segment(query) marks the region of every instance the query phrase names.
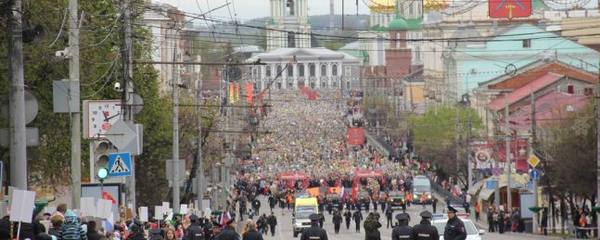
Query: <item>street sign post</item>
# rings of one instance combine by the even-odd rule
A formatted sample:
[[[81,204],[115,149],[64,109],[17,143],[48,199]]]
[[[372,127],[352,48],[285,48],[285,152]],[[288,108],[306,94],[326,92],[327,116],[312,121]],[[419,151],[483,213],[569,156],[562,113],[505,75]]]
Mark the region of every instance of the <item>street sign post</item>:
[[[108,176],[113,177],[127,177],[132,175],[131,153],[116,153],[114,154],[110,154],[108,155],[109,161],[108,166]]]
[[[536,169],[532,169],[531,174],[530,172],[531,177],[534,181],[538,181],[540,177],[540,170]]]

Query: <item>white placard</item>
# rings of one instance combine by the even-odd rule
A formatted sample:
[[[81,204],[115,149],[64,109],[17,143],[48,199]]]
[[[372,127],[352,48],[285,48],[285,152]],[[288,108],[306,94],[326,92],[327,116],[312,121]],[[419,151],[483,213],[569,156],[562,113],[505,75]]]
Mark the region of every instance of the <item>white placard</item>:
[[[81,216],[84,217],[97,217],[97,211],[96,202],[94,198],[88,197],[84,197],[80,199],[81,205]]]
[[[162,206],[155,206],[154,217],[157,220],[162,221],[163,219],[163,217],[165,213]]]
[[[98,201],[97,208],[97,217],[103,219],[109,219],[113,213],[112,210],[112,201],[103,199],[99,199]]]
[[[189,209],[187,204],[181,204],[180,207],[180,213],[183,214],[187,214],[189,213]]]
[[[11,203],[10,210],[11,208],[10,215],[10,221],[15,222],[20,222],[31,223],[32,221],[33,211],[35,206],[34,201],[35,203],[35,192],[31,191],[20,190],[14,189],[12,193]]]
[[[140,207],[139,210],[139,217],[141,222],[148,222],[148,207]]]
[[[170,207],[170,203],[168,202],[162,202],[163,213],[167,214],[166,213]]]

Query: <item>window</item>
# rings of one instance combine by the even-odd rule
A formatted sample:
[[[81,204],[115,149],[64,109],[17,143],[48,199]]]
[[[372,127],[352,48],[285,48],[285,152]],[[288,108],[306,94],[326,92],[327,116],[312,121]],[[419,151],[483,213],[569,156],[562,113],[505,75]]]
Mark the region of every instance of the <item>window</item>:
[[[327,76],[327,65],[323,64],[322,66],[321,64],[321,76]]]
[[[568,85],[567,86],[567,93],[570,94],[574,94],[575,90],[574,92],[574,86],[570,84]]]
[[[267,77],[271,77],[271,66],[266,66],[266,75]]]
[[[286,12],[288,16],[293,16],[295,15],[294,8],[295,10],[294,6],[295,8],[294,0],[287,0],[286,5]]]
[[[416,46],[415,49],[415,60],[418,62],[422,61],[421,60],[421,51],[419,46]]]
[[[288,64],[287,67],[287,76],[289,77],[293,77],[294,71],[293,66],[290,64]]]
[[[296,47],[295,40],[295,33],[291,32],[289,32],[287,37],[288,45],[287,47],[290,48],[294,48]]]
[[[298,73],[300,77],[304,77],[305,75],[305,69],[304,64],[298,64],[298,69],[299,73]]]
[[[589,88],[584,88],[584,95],[587,96],[593,96],[593,88],[591,88],[587,87]]]
[[[338,72],[337,65],[333,65],[332,68],[332,76],[337,76],[338,74]]]
[[[347,76],[351,76],[351,67],[349,66],[345,66],[345,70],[344,75]]]
[[[522,40],[522,47],[525,48],[531,48],[531,39],[526,39]]]
[[[316,69],[315,64],[311,63],[310,65],[309,63],[309,73],[311,77],[314,77],[316,74]]]
[[[412,1],[409,5],[409,14],[411,17],[414,13],[414,4]]]

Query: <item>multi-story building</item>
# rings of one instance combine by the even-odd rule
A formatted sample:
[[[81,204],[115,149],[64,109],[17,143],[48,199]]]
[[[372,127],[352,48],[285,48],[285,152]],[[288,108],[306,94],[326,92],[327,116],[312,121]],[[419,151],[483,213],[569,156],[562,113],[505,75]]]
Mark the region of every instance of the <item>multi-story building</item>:
[[[193,53],[194,43],[193,41],[194,31],[189,29],[190,25],[185,26],[185,16],[183,12],[171,5],[148,2],[148,10],[144,12],[143,23],[147,25],[152,34],[152,42],[150,46],[151,50],[151,61],[156,62],[163,62],[154,64],[154,68],[158,71],[160,80],[159,89],[160,93],[165,95],[172,91],[173,71],[180,71],[177,76],[179,83],[186,86],[189,92],[200,87],[201,71],[199,65],[182,65],[176,66],[172,64],[165,64],[165,62],[199,62],[200,58]]]
[[[250,63],[259,61],[266,65],[259,65],[248,67],[247,72],[250,74],[244,74],[244,80],[255,84],[255,89],[264,89],[270,86],[270,89],[298,89],[299,87],[306,86],[315,89],[336,89],[349,90],[358,88],[360,75],[360,68],[361,60],[346,53],[331,50],[324,48],[281,48],[272,51],[256,55],[245,61]]]

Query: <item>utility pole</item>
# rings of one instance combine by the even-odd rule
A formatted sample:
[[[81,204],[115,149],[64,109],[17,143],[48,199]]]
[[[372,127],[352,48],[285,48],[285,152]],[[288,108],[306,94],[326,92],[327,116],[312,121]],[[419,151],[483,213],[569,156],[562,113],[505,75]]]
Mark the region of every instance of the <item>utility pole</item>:
[[[10,75],[12,84],[10,92],[10,182],[12,186],[22,190],[27,190],[27,165],[25,113],[24,78],[23,53],[22,32],[22,0],[14,0],[10,14],[7,19],[9,29],[8,33],[9,45],[9,53]]]
[[[202,98],[202,80],[198,79],[199,82],[197,86],[196,98],[197,106],[197,114],[199,114],[198,119],[198,127],[197,154],[196,159],[197,163],[196,174],[196,180],[197,192],[196,192],[198,204],[196,207],[198,210],[202,211],[204,207],[202,202],[204,193],[204,169],[202,155],[202,118],[201,114],[202,108],[201,110]]]
[[[131,105],[133,102],[131,95],[133,91],[133,49],[132,38],[131,15],[130,0],[121,0],[121,6],[123,14],[123,43],[122,48],[123,74],[123,90],[121,107],[123,120],[132,123],[134,122],[133,113],[131,110]],[[132,205],[132,209],[136,209],[136,199],[135,162],[133,156],[132,157],[131,176],[126,178],[128,189],[127,193],[129,201]]]
[[[534,156],[532,155],[535,154],[536,138],[537,138],[536,133],[536,116],[535,95],[533,91],[532,91],[530,96],[531,100],[531,133],[530,156]],[[532,179],[533,186],[534,202],[534,207],[538,207],[538,200],[537,181],[536,179]],[[533,216],[533,233],[536,233],[538,228],[538,213],[534,213]],[[531,170],[535,171],[535,169]]]
[[[469,113],[468,115],[467,113],[467,130],[466,135],[467,133],[466,140],[466,156],[468,171],[467,176],[468,174],[468,179],[467,184],[468,182],[468,188],[466,189],[470,189],[473,185],[473,165],[471,160],[470,145],[472,126],[472,120]]]
[[[72,208],[76,209],[80,207],[81,185],[81,115],[79,109],[74,109],[71,113],[71,169],[72,191]],[[69,79],[73,82],[79,82],[80,77],[79,48],[78,0],[69,0],[69,38],[68,42],[69,46]],[[73,101],[80,101],[80,99],[76,99]]]
[[[179,213],[180,205],[180,180],[179,175],[181,174],[179,170],[179,123],[178,119],[179,115],[179,97],[178,88],[179,76],[178,78],[179,70],[178,72],[179,65],[173,63],[172,68],[172,94],[173,108],[172,112],[173,136],[172,149],[173,177],[172,181],[173,203],[173,209],[174,213]],[[178,44],[177,43],[178,40],[173,31],[172,36],[173,44],[173,62],[176,62]],[[173,18],[174,22],[174,28],[176,28],[177,20]]]
[[[512,201],[512,197],[511,186],[512,185],[511,180],[512,169],[511,164],[512,159],[510,157],[510,144],[511,138],[509,126],[509,107],[506,96],[505,98],[505,115],[506,137],[506,141],[505,146],[506,150],[505,152],[506,156],[506,160],[505,169],[507,176],[507,209],[504,210],[507,212],[511,212]]]
[[[597,202],[597,206],[598,204],[599,206],[598,201],[600,201],[600,68],[598,74],[598,78],[599,82],[596,86],[596,93],[595,91],[596,100],[595,104],[596,104],[595,108],[596,114],[596,119],[597,149]],[[600,237],[600,212],[597,212],[597,224],[598,234]],[[599,62],[599,68],[600,66],[600,60]]]

